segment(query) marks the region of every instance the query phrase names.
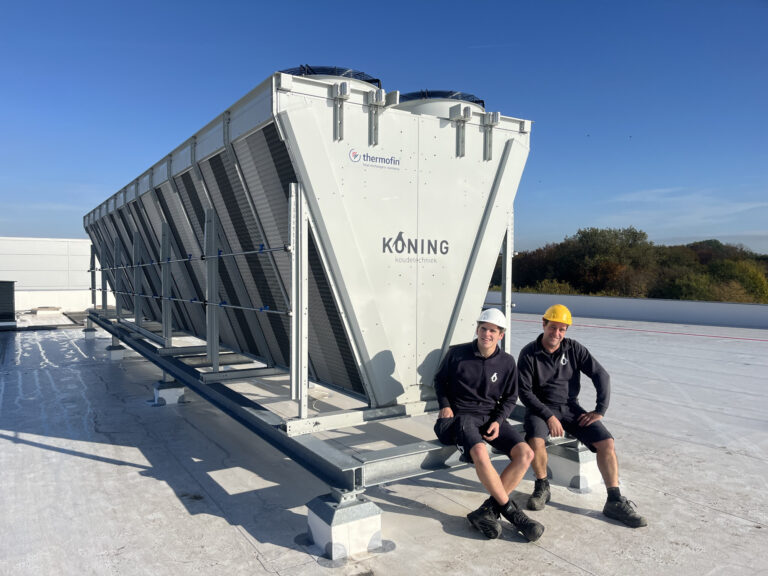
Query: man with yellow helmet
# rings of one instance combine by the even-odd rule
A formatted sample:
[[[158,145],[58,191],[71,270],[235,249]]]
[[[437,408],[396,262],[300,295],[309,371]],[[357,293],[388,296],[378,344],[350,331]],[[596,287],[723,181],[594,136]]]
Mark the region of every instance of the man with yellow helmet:
[[[525,427],[526,439],[534,452],[532,467],[536,476],[534,491],[526,506],[532,510],[541,510],[551,497],[547,471],[546,438],[563,436],[566,431],[597,454],[597,463],[607,489],[608,495],[603,513],[610,518],[618,520],[631,527],[647,526],[647,521],[634,510],[633,503],[621,495],[618,482],[618,465],[613,438],[601,421],[609,405],[610,393],[610,376],[585,347],[576,341],[565,337],[566,331],[572,323],[572,316],[567,307],[557,304],[548,308],[542,317],[543,333],[520,351],[518,362],[520,399],[526,405]],[[590,378],[596,388],[596,408],[589,412],[579,405],[580,379],[581,372]]]

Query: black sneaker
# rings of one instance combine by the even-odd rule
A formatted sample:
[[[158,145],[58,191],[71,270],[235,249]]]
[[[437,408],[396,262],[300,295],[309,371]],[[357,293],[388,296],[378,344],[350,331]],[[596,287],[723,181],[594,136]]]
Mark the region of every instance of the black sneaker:
[[[632,528],[647,526],[647,522],[645,518],[639,515],[634,509],[635,503],[623,496],[617,501],[607,501],[603,510],[603,514],[610,518],[617,520]]]
[[[550,501],[551,497],[549,482],[545,480],[536,479],[535,483],[535,487],[533,492],[527,502],[527,508],[530,510],[541,510],[544,508],[546,503]]]
[[[532,542],[538,540],[545,530],[544,526],[540,523],[530,518],[523,512],[518,509],[511,499],[506,508],[502,509],[501,513],[507,520],[513,524],[518,531],[527,539]]]
[[[494,503],[492,498],[489,498],[476,510],[468,514],[467,517],[471,525],[479,531],[486,537],[490,539],[496,539],[501,535],[502,529],[500,522],[498,520],[499,515],[494,510],[493,505]]]

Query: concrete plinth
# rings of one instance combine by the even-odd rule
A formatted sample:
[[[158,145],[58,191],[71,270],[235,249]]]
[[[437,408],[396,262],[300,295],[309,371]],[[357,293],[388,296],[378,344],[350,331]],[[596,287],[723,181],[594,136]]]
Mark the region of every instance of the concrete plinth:
[[[109,359],[113,361],[118,361],[124,358],[125,347],[121,345],[114,345],[114,344],[107,347],[106,349],[109,355]]]
[[[154,383],[154,399],[153,406],[163,406],[169,404],[177,404],[183,402],[184,397],[185,387],[174,380],[167,381],[162,380]]]
[[[314,544],[324,550],[326,557],[336,560],[368,553],[381,548],[382,544],[381,529],[381,510],[374,503],[359,495],[348,501],[338,502],[330,494],[316,498],[308,503],[308,520],[309,532]]]
[[[565,443],[565,444],[552,445],[548,447],[548,472],[553,484],[565,486],[580,492],[589,492],[602,484],[602,477],[597,466],[596,455],[582,444]]]
[[[91,327],[83,329],[84,337],[87,340],[91,340],[95,338],[96,330],[95,328],[89,328]]]

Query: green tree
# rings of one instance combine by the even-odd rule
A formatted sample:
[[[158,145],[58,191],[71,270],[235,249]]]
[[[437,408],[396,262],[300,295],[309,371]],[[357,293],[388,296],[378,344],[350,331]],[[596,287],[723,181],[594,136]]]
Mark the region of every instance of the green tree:
[[[714,278],[722,283],[735,282],[742,286],[747,295],[752,297],[753,301],[759,303],[768,303],[768,280],[763,269],[755,262],[747,260],[740,260],[736,261],[728,259],[729,260],[721,260],[712,262],[709,267],[710,273]]]

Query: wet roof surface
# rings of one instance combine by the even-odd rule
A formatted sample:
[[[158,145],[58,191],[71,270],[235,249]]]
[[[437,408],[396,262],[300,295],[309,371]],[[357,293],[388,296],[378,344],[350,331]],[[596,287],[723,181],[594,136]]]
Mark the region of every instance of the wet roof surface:
[[[85,340],[81,328],[0,333],[0,574],[411,574],[418,573],[507,574],[768,574],[768,498],[765,493],[768,475],[768,330],[580,319],[568,334],[586,345],[611,374],[613,394],[605,422],[616,439],[622,490],[648,519],[649,527],[633,530],[602,517],[603,488],[582,495],[555,485],[548,508],[530,514],[547,526],[544,536],[531,545],[506,528],[500,540],[486,541],[470,528],[464,516],[486,498],[471,468],[452,469],[371,489],[366,493],[382,510],[383,552],[334,564],[307,541],[306,503],[329,488],[282,454],[202,400],[156,408],[147,404],[160,371],[130,351],[122,361],[109,361],[105,348],[112,340],[100,330],[94,340]],[[539,333],[539,321],[535,316],[515,314],[508,332],[514,353]],[[522,504],[533,486],[528,476],[513,497]],[[588,407],[593,400],[588,380],[581,400]]]

